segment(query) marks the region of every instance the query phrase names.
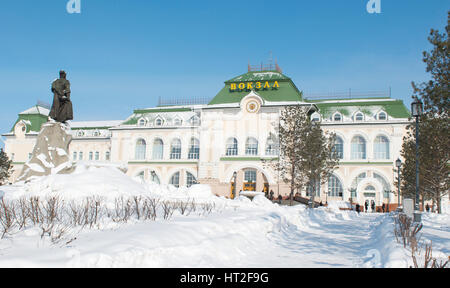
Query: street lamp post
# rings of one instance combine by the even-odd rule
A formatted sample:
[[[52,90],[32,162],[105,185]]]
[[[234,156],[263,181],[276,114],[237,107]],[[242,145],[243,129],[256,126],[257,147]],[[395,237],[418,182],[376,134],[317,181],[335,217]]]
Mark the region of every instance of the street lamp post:
[[[421,101],[416,97],[414,102],[411,104],[411,108],[412,116],[416,118],[416,193],[414,217],[414,222],[419,223],[421,222],[420,204],[419,189],[420,185],[419,176],[419,117],[422,115],[423,111],[423,105]]]
[[[151,174],[152,178],[151,181],[154,182],[155,182],[156,174],[157,173],[153,170],[152,169]]]
[[[400,170],[402,163],[400,159],[399,158],[396,160],[396,164],[398,175],[398,206],[402,205],[401,204],[400,201],[401,185],[400,174]]]
[[[233,184],[234,182],[233,187],[233,193],[232,191],[233,195],[233,199],[235,199],[236,195],[236,187],[237,183],[236,185],[237,172],[234,172],[233,175]]]

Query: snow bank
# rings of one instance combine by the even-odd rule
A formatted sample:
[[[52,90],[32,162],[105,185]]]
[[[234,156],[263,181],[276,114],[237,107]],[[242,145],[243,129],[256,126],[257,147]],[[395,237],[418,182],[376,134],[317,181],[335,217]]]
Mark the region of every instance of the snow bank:
[[[95,166],[88,163],[77,164],[76,170],[71,174],[59,174],[33,178],[28,182],[19,182],[14,185],[8,186],[4,189],[6,200],[10,200],[19,199],[23,197],[38,197],[45,198],[57,196],[61,199],[72,201],[81,201],[89,197],[99,197],[107,201],[112,201],[118,198],[125,197],[144,196],[180,200],[185,199],[206,200],[215,201],[219,199],[211,192],[211,188],[207,185],[194,185],[189,188],[184,187],[178,188],[168,185],[163,185],[140,183],[128,176],[124,174],[120,167],[112,165],[108,166],[99,165]]]

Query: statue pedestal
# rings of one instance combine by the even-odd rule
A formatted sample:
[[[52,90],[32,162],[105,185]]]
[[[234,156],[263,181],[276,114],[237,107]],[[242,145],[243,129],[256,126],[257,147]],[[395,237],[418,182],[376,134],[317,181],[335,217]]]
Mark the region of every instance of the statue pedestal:
[[[30,160],[25,164],[21,173],[17,181],[23,181],[35,176],[44,176],[54,174],[68,174],[74,172],[74,167],[69,157],[68,150],[72,138],[73,137],[66,132],[67,128],[64,124],[57,122],[48,122],[43,125],[39,134]]]

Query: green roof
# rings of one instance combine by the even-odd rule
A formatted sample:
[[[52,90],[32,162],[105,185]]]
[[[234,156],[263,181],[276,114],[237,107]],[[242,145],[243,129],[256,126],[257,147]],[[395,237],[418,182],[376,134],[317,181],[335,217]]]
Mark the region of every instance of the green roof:
[[[389,115],[394,118],[410,118],[410,113],[404,104],[402,100],[387,100],[391,98],[389,98],[384,101],[371,101],[368,98],[367,101],[355,102],[333,102],[325,103],[321,102],[309,101],[307,102],[315,103],[320,110],[320,114],[324,117],[329,117],[336,112],[339,112],[344,115],[348,116],[352,115],[355,111],[360,111],[367,115],[371,116],[381,110],[385,111]]]
[[[302,101],[302,94],[298,89],[290,78],[277,71],[266,71],[262,72],[249,72],[233,78],[225,82],[225,86],[211,101],[208,105],[220,104],[235,103],[239,102],[252,91],[248,89],[241,89],[231,90],[231,84],[255,82],[252,86],[254,91],[264,99],[264,100],[272,102],[289,101]],[[267,80],[272,88],[261,89],[256,88],[256,82],[262,82],[262,86]],[[272,87],[276,80],[279,85],[278,89]]]
[[[42,125],[48,121],[48,116],[41,114],[43,113],[39,111],[39,106],[36,106],[36,112],[26,113],[21,113],[11,129],[10,132],[13,132],[14,130],[15,125],[19,122],[23,120],[25,122],[26,126],[26,133],[33,132],[39,132],[41,128]]]

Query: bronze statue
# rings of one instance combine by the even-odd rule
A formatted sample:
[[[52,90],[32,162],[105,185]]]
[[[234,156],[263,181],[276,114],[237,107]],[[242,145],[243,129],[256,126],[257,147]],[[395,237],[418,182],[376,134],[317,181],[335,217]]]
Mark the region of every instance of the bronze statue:
[[[64,123],[68,120],[73,120],[73,114],[72,103],[70,99],[70,93],[71,95],[70,86],[70,82],[66,78],[66,71],[60,71],[60,78],[56,80],[52,83],[51,90],[54,94],[54,98],[49,117],[58,122]]]

